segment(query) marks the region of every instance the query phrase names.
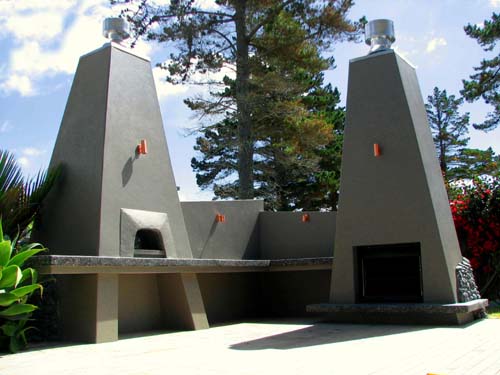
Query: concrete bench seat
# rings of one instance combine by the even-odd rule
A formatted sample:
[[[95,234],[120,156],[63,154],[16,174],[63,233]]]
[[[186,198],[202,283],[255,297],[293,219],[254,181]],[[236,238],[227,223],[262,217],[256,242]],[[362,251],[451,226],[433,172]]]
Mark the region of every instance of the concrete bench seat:
[[[262,305],[272,312],[304,315],[306,305],[328,297],[328,287],[333,261],[333,257],[309,257],[282,259],[223,259],[122,257],[67,255],[43,255],[33,257],[30,261],[30,266],[35,267],[40,273],[53,275],[56,281],[62,340],[80,342],[103,342],[117,340],[120,333],[133,333],[154,330],[187,330],[208,328],[209,324],[244,318],[259,316]]]
[[[42,274],[66,274],[129,273],[210,273],[257,272],[328,270],[332,268],[333,257],[301,258],[264,260],[234,259],[202,259],[180,258],[148,258],[126,257],[82,256],[56,255],[44,255],[34,257],[31,262]]]

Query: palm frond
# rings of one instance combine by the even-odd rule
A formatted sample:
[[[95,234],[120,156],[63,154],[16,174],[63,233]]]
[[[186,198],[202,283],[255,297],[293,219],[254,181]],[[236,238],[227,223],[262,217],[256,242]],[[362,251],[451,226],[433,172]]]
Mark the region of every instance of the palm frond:
[[[40,171],[36,176],[25,181],[22,176],[21,171],[12,154],[7,151],[0,150],[0,186],[3,190],[0,189],[0,216],[3,221],[4,233],[11,238],[22,234],[33,220],[39,209],[41,203],[50,190],[60,173],[60,168],[48,171]]]
[[[11,188],[22,185],[23,180],[20,166],[17,163],[15,159],[13,154],[12,154],[6,150],[0,150],[0,198],[3,193]]]

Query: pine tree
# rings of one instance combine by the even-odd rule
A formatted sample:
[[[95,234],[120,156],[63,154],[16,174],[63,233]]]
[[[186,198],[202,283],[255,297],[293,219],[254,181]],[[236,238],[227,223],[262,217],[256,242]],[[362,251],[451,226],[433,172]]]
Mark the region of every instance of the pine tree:
[[[498,178],[500,178],[500,155],[496,155],[491,147],[485,150],[465,148],[466,149],[461,150],[460,154],[456,163],[456,167],[452,171],[453,179],[472,179],[487,176]]]
[[[469,139],[464,136],[468,133],[469,117],[468,113],[461,115],[459,112],[459,107],[463,102],[463,98],[455,99],[454,95],[448,96],[446,90],[440,91],[439,87],[435,87],[432,95],[428,96],[428,103],[425,105],[430,126],[432,131],[440,165],[444,178],[448,181],[456,177],[453,172],[458,163],[460,154],[462,150],[467,144]]]
[[[273,23],[268,25],[262,35],[256,39],[257,50],[251,61],[254,73],[250,81],[252,89],[250,100],[254,109],[252,118],[255,144],[254,149],[254,169],[255,197],[265,198],[267,209],[284,210],[302,208],[311,208],[325,205],[324,197],[329,195],[326,189],[331,187],[325,173],[318,175],[320,161],[330,155],[325,152],[331,142],[339,143],[334,129],[342,127],[343,109],[337,108],[340,94],[329,85],[323,87],[323,76],[322,72],[331,62],[321,57],[318,48],[303,40],[304,29],[287,14],[281,14]],[[199,157],[192,159],[192,165],[197,174],[198,184],[203,188],[213,186],[216,198],[239,198],[238,180],[229,179],[238,166],[235,159],[237,152],[237,128],[234,120],[226,119],[205,130],[202,136],[197,139],[196,150],[200,152]],[[187,102],[193,109],[197,109],[197,102]],[[224,91],[220,96],[231,96],[231,91]],[[288,40],[297,40],[293,45]],[[333,169],[338,171],[339,163]]]
[[[428,117],[442,172],[446,181],[450,182],[462,179],[471,179],[487,175],[494,177],[500,177],[499,165],[500,161],[500,156],[495,154],[491,147],[486,150],[474,149],[467,148],[469,140],[466,136],[468,132],[469,118],[468,112],[462,115],[459,112],[459,107],[463,103],[463,99],[455,99],[454,95],[448,96],[446,90],[441,91],[435,86],[432,96],[428,96],[428,102],[426,106]]]
[[[299,1],[255,0],[214,0],[214,8],[201,8],[193,0],[172,0],[169,6],[157,6],[151,1],[124,1],[137,4],[136,8],[122,12],[132,24],[137,37],[144,36],[149,40],[175,43],[179,52],[171,55],[170,61],[162,65],[168,72],[170,82],[185,82],[196,72],[213,72],[229,66],[236,71],[234,79],[225,76],[222,91],[212,93],[212,98],[194,99],[187,102],[190,107],[206,116],[225,117],[222,121],[202,129],[202,133],[213,131],[208,137],[220,137],[219,129],[225,134],[231,132],[231,143],[237,148],[230,150],[237,158],[236,168],[238,176],[232,187],[238,191],[230,194],[241,199],[254,198],[254,189],[262,188],[254,183],[254,177],[258,172],[258,158],[254,153],[264,138],[259,128],[268,114],[262,110],[262,90],[259,86],[259,79],[268,89],[273,81],[276,85],[273,95],[287,92],[288,88],[282,84],[282,80],[273,80],[273,65],[261,65],[262,58],[255,58],[258,54],[272,61],[272,54],[283,60],[300,62],[300,54],[288,55],[297,46],[303,46],[305,42],[320,52],[328,49],[335,40],[356,40],[362,25],[347,20],[347,13],[353,4],[352,0],[303,0]],[[289,106],[274,106],[271,117],[284,112],[288,114],[286,121],[294,116],[307,114],[307,112],[293,107],[292,102],[288,101]],[[269,32],[269,28],[287,25],[291,28],[281,27],[282,36]],[[222,131],[220,127],[228,124],[236,128]],[[312,123],[305,117],[303,130]],[[206,147],[197,143],[198,148]]]
[[[464,89],[460,92],[470,103],[481,98],[488,104],[493,105],[493,112],[489,113],[485,121],[481,124],[474,124],[474,128],[480,130],[489,131],[495,129],[498,125],[500,121],[500,94],[499,90],[500,84],[500,57],[498,54],[490,59],[483,59],[478,67],[473,68],[477,72],[470,76],[470,80],[463,80]],[[500,37],[500,15],[493,13],[491,20],[484,20],[484,26],[468,25],[464,28],[467,35],[477,40],[484,50],[488,52],[493,51]]]

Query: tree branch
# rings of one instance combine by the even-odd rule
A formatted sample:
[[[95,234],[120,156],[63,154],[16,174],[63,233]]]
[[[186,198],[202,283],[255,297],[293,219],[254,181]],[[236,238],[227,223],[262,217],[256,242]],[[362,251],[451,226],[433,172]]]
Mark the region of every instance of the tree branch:
[[[285,7],[294,2],[291,0],[287,0],[289,1],[284,1],[281,5],[271,10],[266,17],[265,17],[256,25],[254,27],[248,34],[247,36],[247,40],[250,41],[255,35],[259,30],[261,28],[266,24],[268,23],[282,11]]]

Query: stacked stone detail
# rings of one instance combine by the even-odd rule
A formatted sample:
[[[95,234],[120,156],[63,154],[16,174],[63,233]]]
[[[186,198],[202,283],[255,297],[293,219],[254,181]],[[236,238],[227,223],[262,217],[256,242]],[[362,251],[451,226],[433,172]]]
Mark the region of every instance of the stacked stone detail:
[[[470,262],[467,258],[463,257],[461,262],[457,265],[456,269],[457,285],[457,293],[459,302],[468,302],[476,299],[480,299],[481,297],[476,284],[474,277],[472,268]]]

